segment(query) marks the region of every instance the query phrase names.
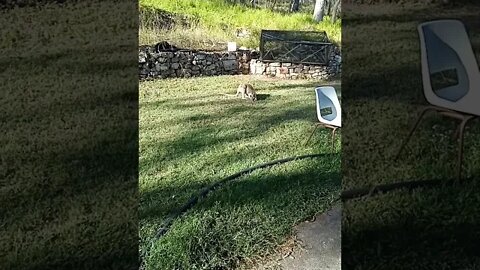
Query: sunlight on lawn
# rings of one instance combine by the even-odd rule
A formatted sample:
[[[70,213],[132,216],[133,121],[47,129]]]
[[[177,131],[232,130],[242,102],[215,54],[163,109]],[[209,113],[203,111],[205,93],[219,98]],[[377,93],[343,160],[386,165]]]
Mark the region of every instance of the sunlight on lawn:
[[[303,145],[311,130],[316,117],[314,88],[319,83],[312,81],[282,81],[236,76],[185,79],[176,79],[140,83],[140,181],[141,203],[140,207],[142,251],[146,253],[153,235],[167,215],[184,203],[201,188],[226,176],[251,166],[277,159],[310,153],[330,152],[329,130],[319,130],[307,147]],[[324,158],[297,161],[254,172],[215,191],[174,223],[170,232],[151,246],[146,264],[155,268],[170,269],[176,267],[187,269],[198,267],[237,267],[245,260],[267,253],[284,241],[291,233],[292,225],[328,208],[338,195],[340,187],[340,156],[328,159]],[[237,85],[246,79],[250,80],[262,97],[256,104],[223,95],[234,93]],[[340,147],[340,139],[336,143],[337,151]]]

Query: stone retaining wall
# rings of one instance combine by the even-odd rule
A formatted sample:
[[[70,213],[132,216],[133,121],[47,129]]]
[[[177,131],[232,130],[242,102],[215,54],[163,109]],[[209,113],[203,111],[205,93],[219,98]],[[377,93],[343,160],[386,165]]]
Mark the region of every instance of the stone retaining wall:
[[[335,76],[341,72],[341,58],[338,52],[334,53],[327,66],[302,64],[271,62],[273,63],[264,63],[258,60],[258,53],[254,51],[241,50],[234,52],[216,52],[194,51],[183,50],[175,51],[155,52],[154,47],[146,46],[142,46],[139,52],[139,74],[141,79],[152,78],[184,77],[226,75],[245,74],[254,74],[281,77],[292,79],[312,78],[315,79],[328,79]]]
[[[288,63],[283,63],[277,62],[265,63],[259,60],[251,60],[250,65],[250,73],[252,74],[265,75],[273,77],[279,77],[291,79],[316,79],[327,80],[341,73],[341,56],[337,56],[330,61],[329,65],[325,66],[317,65],[304,64]]]

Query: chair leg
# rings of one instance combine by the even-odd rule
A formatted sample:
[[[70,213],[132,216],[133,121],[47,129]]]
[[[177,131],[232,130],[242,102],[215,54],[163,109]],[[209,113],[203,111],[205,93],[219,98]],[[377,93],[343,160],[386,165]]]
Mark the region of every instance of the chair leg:
[[[460,133],[460,129],[461,125],[459,125],[456,129],[452,137],[453,137],[454,140],[458,140],[459,138]]]
[[[332,151],[336,150],[335,149],[335,143],[336,129],[338,128],[333,128],[332,131]]]
[[[320,124],[315,124],[315,126],[312,132],[307,140],[304,145],[306,146],[312,137],[319,125]]]
[[[464,119],[463,119],[461,123],[458,128],[459,146],[458,152],[457,169],[457,180],[459,181],[461,178],[462,168],[463,158],[463,154],[464,134],[464,130],[466,125],[469,120],[473,118],[474,117],[468,117]]]
[[[407,137],[403,142],[394,160],[397,161],[402,151],[407,144],[411,138],[411,137],[421,121],[426,112],[430,110],[434,110],[432,109],[434,108],[428,107],[424,109],[419,116],[415,124],[411,130],[410,131]]]

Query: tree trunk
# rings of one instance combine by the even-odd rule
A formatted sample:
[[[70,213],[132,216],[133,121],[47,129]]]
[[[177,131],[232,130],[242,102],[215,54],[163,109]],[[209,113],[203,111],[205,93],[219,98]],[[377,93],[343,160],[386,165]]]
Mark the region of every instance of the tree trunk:
[[[331,13],[331,6],[332,6],[331,4],[332,0],[325,0],[324,2],[323,11],[324,15],[330,15]]]
[[[271,10],[274,11],[276,6],[277,0],[273,0],[273,1],[271,5]]]
[[[292,12],[297,12],[299,9],[299,0],[292,0],[292,2],[290,10]]]
[[[314,11],[313,18],[315,21],[319,22],[323,20],[324,14],[325,0],[316,0],[315,5]]]
[[[341,4],[341,0],[336,0],[333,6],[333,8],[331,16],[332,22],[335,22],[337,20],[338,16],[339,12],[340,14]]]

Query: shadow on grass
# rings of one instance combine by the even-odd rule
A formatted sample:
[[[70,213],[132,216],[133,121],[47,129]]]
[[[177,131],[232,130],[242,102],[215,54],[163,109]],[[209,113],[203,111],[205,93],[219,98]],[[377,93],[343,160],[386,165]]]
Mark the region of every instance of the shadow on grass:
[[[119,85],[112,82],[113,77],[103,75],[101,78],[95,74],[90,72],[92,76],[83,76],[79,75],[77,81],[73,83],[70,81],[60,86],[61,87],[48,97],[43,94],[37,89],[52,89],[54,86],[51,79],[43,79],[48,74],[42,74],[43,70],[41,69],[32,72],[23,61],[22,65],[18,64],[12,64],[13,69],[4,75],[15,77],[19,74],[30,72],[29,76],[31,80],[36,82],[35,88],[26,83],[29,81],[21,81],[15,84],[13,88],[30,93],[34,93],[31,99],[24,102],[25,109],[21,110],[17,109],[13,110],[6,109],[0,116],[0,120],[7,119],[23,119],[30,125],[41,125],[42,119],[54,118],[48,120],[54,125],[63,126],[73,124],[69,121],[77,121],[89,113],[93,112],[99,108],[103,109],[108,108],[109,113],[124,114],[127,119],[138,122],[138,89],[133,83]],[[98,90],[92,93],[90,88],[83,89],[79,88],[83,84],[93,83],[90,81],[95,81]],[[129,69],[119,69],[116,73],[124,74],[127,79],[132,79],[136,76],[129,75]],[[87,69],[87,63],[83,63],[83,68]],[[104,110],[98,116],[105,116]],[[64,73],[57,76],[67,76]],[[53,74],[57,71],[55,66]],[[133,110],[136,114],[130,114]],[[119,107],[127,105],[125,108]],[[125,123],[120,121],[119,124]]]
[[[282,90],[287,90],[292,89],[292,91],[299,91],[293,89],[300,88],[307,88],[307,90],[301,90],[302,92],[306,91],[310,91],[313,92],[316,87],[329,85],[327,86],[334,86],[338,90],[341,86],[339,80],[334,80],[336,81],[326,81],[328,82],[320,81],[310,81],[306,83],[298,84],[286,84],[279,85],[273,84],[272,86],[268,86],[263,88],[271,91]],[[261,89],[258,90],[261,91]]]
[[[183,203],[185,203],[189,195],[195,194],[207,185],[198,181],[193,181],[191,183],[179,185],[174,185],[152,188],[141,192],[140,200],[139,204],[141,205],[139,213],[139,219],[143,222],[148,222],[148,220],[166,216],[172,208],[174,209]],[[191,179],[195,180],[199,179]]]
[[[420,66],[413,65],[411,66],[406,66],[393,69],[379,73],[370,73],[365,71],[363,74],[359,74],[345,75],[346,81],[343,87],[344,88],[343,97],[346,103],[354,101],[357,99],[367,98],[367,99],[390,98],[394,97],[395,99],[407,101],[420,102],[424,100]]]
[[[212,175],[209,180],[205,179],[198,179],[198,176],[192,174],[192,179],[187,184],[183,183],[180,185],[172,183],[172,185],[166,184],[159,186],[150,188],[146,191],[143,191],[141,195],[141,204],[146,206],[140,212],[141,219],[157,218],[160,216],[168,214],[173,209],[178,208],[181,203],[184,203],[192,196],[198,193],[201,188],[205,188],[211,181],[215,182],[228,175],[235,173],[237,171],[229,173],[221,173],[217,175]],[[226,154],[213,158],[209,158],[208,165],[213,165],[218,164],[218,170],[221,171],[225,168],[229,167],[233,164],[248,160],[252,158],[252,154],[265,147],[263,145],[250,148],[247,151],[237,152]],[[257,165],[261,163],[272,161],[273,160],[266,160],[255,163],[246,164],[238,170],[245,169],[249,167]],[[299,147],[303,147],[304,140],[299,140]],[[291,156],[279,156],[273,159],[278,159],[290,157]],[[321,145],[317,142],[312,140],[310,143],[313,145]],[[324,132],[326,133],[329,131],[325,129]],[[301,138],[306,140],[307,136],[303,136],[306,138]],[[171,198],[166,201],[164,200],[167,198]],[[317,130],[319,133],[323,131]],[[293,161],[289,163],[296,163]]]
[[[171,120],[171,123],[176,123],[183,122],[193,124],[196,122],[213,122],[219,120],[224,119],[230,115],[234,115],[242,119],[239,123],[209,126],[205,127],[186,128],[185,133],[165,142],[147,146],[152,149],[158,149],[157,154],[153,154],[141,161],[145,164],[150,164],[154,166],[158,162],[165,162],[181,158],[187,155],[202,152],[204,149],[226,144],[249,138],[254,138],[260,136],[271,128],[283,123],[294,120],[299,120],[314,121],[315,113],[315,105],[306,105],[293,107],[292,109],[284,109],[279,113],[275,113],[275,108],[268,108],[273,113],[269,114],[264,113],[262,108],[258,108],[259,110],[258,114],[254,111],[255,116],[251,114],[252,110],[247,110],[241,105],[232,107],[223,112],[212,114],[199,114],[182,119]],[[145,166],[142,170],[149,170]],[[234,130],[233,133],[228,131]]]
[[[478,244],[480,240],[480,224],[477,213],[469,212],[470,205],[478,205],[480,202],[477,196],[470,189],[475,187],[476,183],[467,183],[467,187],[423,189],[415,193],[408,193],[386,194],[390,198],[386,200],[379,199],[382,204],[357,201],[353,203],[369,208],[372,214],[378,218],[368,220],[361,216],[362,212],[344,214],[345,221],[349,223],[342,232],[342,246],[348,257],[342,259],[345,268],[354,269],[360,265],[367,265],[374,268],[392,269],[475,269],[467,267],[473,263],[480,264]],[[399,205],[394,202],[403,201],[400,212]],[[468,210],[468,216],[461,213]],[[438,219],[432,224],[432,218]],[[402,250],[402,257],[397,253]],[[374,256],[375,260],[371,260]]]
[[[135,247],[137,243],[136,235],[137,231],[135,217],[129,215],[133,210],[137,187],[136,177],[138,169],[132,160],[138,158],[137,146],[138,140],[135,134],[123,134],[119,132],[104,138],[101,144],[99,136],[91,138],[92,148],[84,151],[70,152],[72,145],[68,144],[62,146],[63,152],[46,159],[41,159],[41,165],[31,161],[25,161],[22,168],[15,168],[10,179],[15,180],[11,187],[20,188],[21,192],[2,194],[0,203],[8,210],[2,216],[5,231],[14,230],[17,238],[13,245],[28,245],[19,239],[28,239],[29,249],[24,251],[49,259],[30,261],[30,260],[10,262],[24,269],[42,269],[65,268],[69,266],[97,267],[117,265],[118,269],[135,263],[138,252],[133,248],[120,248],[112,252],[99,253],[99,250],[104,250],[113,244],[125,247]],[[123,216],[117,217],[108,211],[123,211]],[[36,176],[26,178],[28,174],[29,167]],[[83,251],[81,255],[76,254],[79,248]],[[31,224],[32,230],[22,224]],[[78,230],[71,231],[74,225]],[[95,243],[84,246],[86,242]],[[41,252],[35,250],[41,246]],[[23,159],[21,155],[14,158]]]
[[[158,142],[153,141],[146,146],[150,150],[140,162],[140,169],[144,175],[154,176],[162,165],[175,160],[188,160],[188,157],[203,153],[208,149],[220,148],[239,141],[257,140],[272,128],[287,122],[297,120],[311,122],[313,127],[315,119],[315,103],[301,106],[292,101],[292,109],[278,108],[267,108],[273,114],[266,114],[262,106],[239,104],[217,113],[201,113],[202,107],[198,107],[199,113],[182,119],[171,120],[170,124],[180,123],[184,122],[194,126],[190,129],[186,127],[185,132],[167,141]],[[188,183],[172,184],[165,183],[156,187],[150,187],[141,193],[141,202],[140,217],[144,223],[164,216],[187,200],[201,188],[218,178],[226,175],[214,175],[207,177],[212,179],[200,179],[192,172],[192,179]],[[208,159],[208,167],[218,163],[218,169],[228,168],[233,164],[252,159],[252,153],[260,152],[266,146],[263,144],[249,148],[245,151],[230,153]],[[207,125],[203,123],[212,123],[219,120],[223,120],[230,115],[234,115],[234,119],[239,120],[233,123],[226,122],[222,124]],[[303,143],[309,134],[300,133],[299,147],[304,148]],[[311,140],[310,145],[317,145],[321,148],[317,141]],[[168,102],[161,105],[169,104],[175,108],[175,104]],[[177,103],[188,99],[176,99]],[[207,106],[212,104],[207,102],[200,103]],[[258,164],[245,164],[246,167]],[[317,135],[323,132],[318,130]]]
[[[267,99],[272,95],[269,94],[257,94],[257,100],[259,101],[263,101]]]
[[[445,176],[453,176],[455,169],[457,143],[446,130],[455,131],[453,121],[435,117],[426,117],[399,160],[395,162],[392,156],[406,137],[418,114],[415,110],[415,103],[425,103],[420,66],[420,49],[417,31],[415,27],[417,23],[448,16],[454,12],[432,12],[428,10],[421,10],[410,13],[391,15],[366,15],[362,18],[344,19],[343,24],[346,43],[367,50],[345,50],[343,84],[346,107],[351,113],[344,121],[345,132],[342,164],[344,179],[348,179],[349,188],[360,185],[374,185],[381,181],[398,181],[398,175],[407,175],[409,179],[423,180]],[[342,266],[347,269],[473,269],[472,264],[479,265],[477,244],[480,239],[480,228],[478,212],[474,210],[480,201],[473,191],[479,188],[477,183],[464,183],[454,188],[421,189],[414,192],[396,192],[349,202],[344,205],[342,228]],[[464,165],[470,170],[470,174],[478,175],[478,145],[474,141],[478,138],[477,127],[472,123],[466,136],[466,148]],[[377,40],[387,44],[381,44],[388,52],[373,58],[368,57],[368,50],[376,45]],[[468,26],[478,25],[478,17],[467,10],[461,18]],[[412,35],[400,44],[394,40],[400,36],[406,36],[405,28],[410,28]],[[359,29],[367,29],[363,34],[354,35]],[[349,32],[354,40],[348,40]],[[411,56],[405,60],[402,55]]]
[[[312,88],[312,90],[319,84],[316,82],[310,82],[301,84],[281,85],[278,85],[274,84],[263,88],[273,91],[278,90],[282,90],[296,88]]]
[[[332,173],[331,168],[336,159],[331,159],[327,162],[315,161],[307,161],[310,165],[302,169],[302,172],[286,172],[276,175],[269,175],[270,168],[264,169],[259,173],[254,173],[253,175],[242,177],[229,183],[215,190],[208,198],[193,209],[195,211],[208,210],[216,204],[229,207],[238,207],[244,204],[267,202],[268,208],[272,209],[291,204],[293,200],[299,202],[303,196],[308,196],[314,194],[333,195],[328,192],[335,190],[339,190],[341,186],[341,174],[340,170]],[[274,167],[294,167],[294,165],[277,165]],[[316,213],[315,209],[305,217],[307,218]],[[324,171],[321,167],[330,167],[330,170]],[[293,161],[289,164],[297,163],[303,161]],[[287,200],[283,201],[280,199],[291,199],[291,201]],[[326,199],[319,196],[319,200]],[[338,165],[340,161],[337,157]],[[294,198],[294,194],[299,196]],[[322,165],[329,164],[327,166]]]
[[[213,103],[218,106],[223,106],[235,104],[242,105],[255,105],[246,100],[242,100],[241,98],[230,96],[226,96],[222,94],[215,94],[213,95],[205,95],[201,97],[197,96],[190,98],[183,97],[173,98],[158,100],[151,102],[142,102],[141,107],[147,109],[147,110],[151,109],[153,110],[157,107],[165,107],[170,108],[175,110],[184,109],[189,109],[207,106],[211,106]],[[262,101],[267,99],[271,96],[268,94],[259,94],[261,102]],[[217,97],[217,100],[213,101],[207,99],[213,97]],[[208,100],[201,100],[206,99]]]
[[[138,160],[138,101],[136,97],[135,84],[113,82],[101,75],[78,80],[76,85],[54,85],[61,82],[65,75],[56,73],[58,66],[45,66],[29,74],[29,80],[10,81],[6,83],[12,89],[20,89],[25,86],[25,95],[14,96],[13,100],[24,107],[3,106],[2,118],[8,119],[3,126],[13,136],[5,140],[12,148],[5,148],[3,153],[10,157],[8,175],[1,190],[0,203],[3,207],[2,218],[3,228],[6,232],[5,247],[8,251],[2,259],[2,269],[47,269],[77,267],[106,267],[115,265],[120,269],[137,265],[137,228],[134,202],[136,198],[138,165],[132,160]],[[14,71],[8,71],[13,77],[22,72],[34,61],[27,60],[19,64],[12,63],[12,67],[19,67]],[[92,93],[80,87],[90,83],[104,84],[105,88]],[[73,72],[74,66],[69,66],[65,72]],[[54,57],[49,64],[60,61]],[[94,72],[89,62],[90,73]],[[14,250],[21,245],[21,250]],[[112,245],[118,247],[112,250]]]
[[[159,269],[168,269],[175,266],[182,268],[231,269],[237,267],[242,260],[270,251],[285,240],[292,232],[292,225],[329,208],[339,193],[341,180],[341,173],[332,169],[334,162],[310,161],[302,170],[294,172],[261,172],[227,184],[216,190],[204,200],[175,222],[170,232],[154,244],[150,257],[146,259],[149,264]],[[199,224],[193,227],[189,224]],[[176,249],[171,249],[173,244]]]

